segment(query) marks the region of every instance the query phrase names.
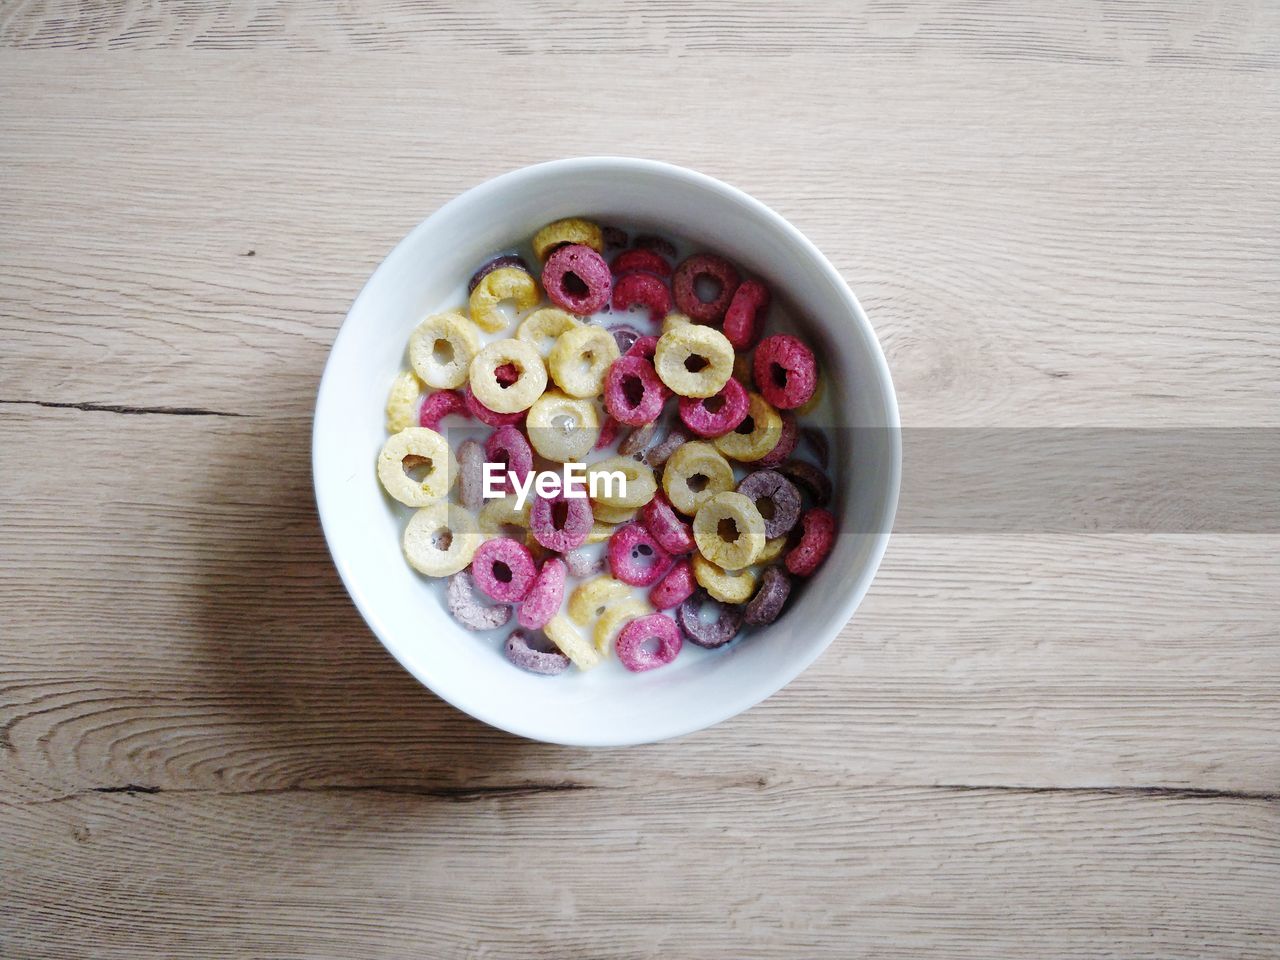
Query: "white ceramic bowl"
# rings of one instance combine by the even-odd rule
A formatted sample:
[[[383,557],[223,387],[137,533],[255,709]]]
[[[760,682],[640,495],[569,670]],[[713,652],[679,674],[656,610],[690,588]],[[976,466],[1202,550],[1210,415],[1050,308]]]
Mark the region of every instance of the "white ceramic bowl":
[[[628,745],[683,735],[732,717],[779,690],[816,659],[854,612],[871,583],[887,543],[898,495],[900,460],[897,406],[886,361],[861,306],[835,269],[798,230],[769,208],[733,187],[693,171],[658,162],[623,158],[582,158],[551,162],[516,170],[468,190],[419,224],[385,259],[359,294],[338,334],[320,384],[313,433],[313,471],[320,518],[338,571],[362,615],[389,651],[422,683],[459,709],[493,726],[533,739],[572,745]],[[403,366],[406,338],[425,313],[456,305],[458,283],[490,254],[529,236],[546,222],[574,214],[653,227],[725,255],[770,283],[791,305],[823,365],[838,427],[877,428],[859,432],[856,468],[848,431],[837,430],[832,458],[840,483],[831,506],[844,527],[828,560],[773,627],[719,651],[691,650],[667,667],[641,674],[601,669],[545,678],[520,671],[451,620],[439,597],[404,561],[399,545],[404,519],[392,510],[375,476],[374,461],[385,438],[384,405],[389,383]]]

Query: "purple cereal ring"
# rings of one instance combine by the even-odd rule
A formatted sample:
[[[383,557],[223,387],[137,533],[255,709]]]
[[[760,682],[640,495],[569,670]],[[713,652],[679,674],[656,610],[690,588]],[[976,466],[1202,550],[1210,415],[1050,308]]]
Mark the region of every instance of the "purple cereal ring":
[[[569,658],[557,650],[540,650],[533,646],[533,637],[529,630],[518,628],[512,632],[505,643],[504,650],[507,660],[517,666],[532,673],[549,676],[563,673],[570,665]]]
[[[652,363],[655,357],[658,338],[653,336],[645,335],[639,337],[625,353],[625,355],[632,356],[638,356]]]
[[[674,556],[690,553],[695,548],[695,543],[690,525],[678,516],[664,494],[658,491],[651,500],[643,506],[640,512],[640,519],[648,533],[659,546],[668,553]]]
[[[447,604],[450,614],[463,626],[474,631],[481,631],[495,629],[504,625],[509,621],[512,614],[512,607],[508,604],[487,604],[477,595],[475,582],[471,573],[463,570],[450,577],[447,589]]]
[[[763,325],[764,316],[768,309],[771,297],[768,288],[758,280],[749,279],[741,283],[735,292],[724,316],[722,331],[736,350],[741,351],[749,350],[759,339]]]
[[[537,569],[529,549],[512,538],[500,537],[485,541],[476,550],[472,560],[471,572],[477,587],[491,598],[503,603],[514,603],[523,600],[530,590],[537,575]]]
[[[780,473],[772,470],[757,470],[746,477],[738,484],[737,492],[752,500],[764,520],[765,538],[772,539],[782,536],[790,532],[799,519],[801,511],[801,497],[793,483]]]
[[[462,506],[471,511],[477,511],[483,503],[483,465],[485,461],[485,451],[478,441],[466,438],[458,447],[456,456],[459,472],[460,499]]]
[[[480,267],[471,278],[468,284],[468,296],[472,293],[485,276],[498,269],[510,267],[516,268],[529,273],[528,265],[522,257],[512,254],[506,254],[495,257]]]
[[[643,452],[651,442],[658,429],[655,421],[642,425],[632,430],[619,446],[619,453],[625,456],[635,456]]]
[[[779,438],[773,449],[763,457],[755,462],[756,466],[767,468],[773,468],[787,460],[795,450],[799,433],[796,418],[793,414],[787,411],[781,412],[782,428]]]
[[[612,574],[616,579],[633,586],[649,587],[663,576],[671,564],[672,558],[650,535],[640,523],[630,522],[621,526],[611,535],[607,550],[609,563]]]
[[[655,251],[650,249],[631,249],[618,254],[614,259],[611,265],[611,269],[616,278],[628,273],[639,272],[649,273],[668,279],[672,273],[672,268],[668,261]]]
[[[518,482],[523,484],[533,467],[533,453],[528,441],[518,428],[510,424],[505,424],[496,428],[485,441],[484,447],[485,459],[489,462],[500,465],[503,469],[503,480],[497,487],[502,493],[514,492],[510,478],[507,474],[514,474]]]
[[[649,601],[655,608],[660,610],[673,608],[681,604],[695,592],[697,585],[690,561],[681,559],[649,592]]]
[[[685,636],[697,646],[712,649],[725,645],[737,635],[741,628],[744,615],[740,606],[724,604],[711,598],[704,590],[700,589],[681,604],[677,613],[678,623]],[[702,613],[706,607],[712,607],[719,612],[713,621],[704,620]]]
[[[663,666],[672,662],[681,650],[683,642],[675,621],[664,615],[656,613],[633,620],[622,629],[615,642],[615,650],[621,663],[628,671],[639,672]],[[656,639],[658,645],[656,650],[650,651],[645,648],[645,642]]]
[[[498,427],[504,425],[512,425],[522,422],[526,415],[527,411],[505,414],[494,411],[485,405],[475,397],[468,383],[463,389],[463,398],[467,411],[478,420],[492,427]]]
[[[599,450],[611,447],[615,440],[620,428],[619,422],[613,416],[606,416],[601,426],[598,438],[594,445],[594,449]]]
[[[723,317],[740,283],[738,271],[728,260],[713,254],[702,253],[691,256],[682,262],[675,271],[672,282],[675,302],[680,310],[696,322],[707,324],[717,324]],[[705,300],[698,293],[698,284],[700,280],[716,287],[713,299]]]
[[[817,428],[806,427],[800,430],[800,436],[810,448],[821,467],[826,468],[829,462],[829,444],[825,433]]]
[[[805,512],[800,521],[802,532],[799,542],[786,554],[785,563],[787,570],[795,576],[806,577],[812,575],[826,558],[834,543],[836,525],[835,516],[828,511],[818,507]]]
[[[606,558],[603,552],[580,549],[576,549],[565,554],[565,560],[570,574],[576,577],[583,578],[589,577],[604,571],[606,564]]]
[[[616,226],[606,225],[602,227],[602,236],[606,249],[618,249],[626,246],[628,241],[627,233]]]
[[[750,402],[748,392],[736,378],[730,377],[721,390],[712,396],[703,398],[681,397],[678,406],[681,420],[692,433],[703,438],[719,437],[733,430],[741,424],[749,412]]]
[[[582,244],[567,244],[556,249],[547,260],[542,270],[542,283],[549,299],[557,306],[579,316],[587,316],[601,310],[608,304],[612,287],[612,277],[607,263],[594,249]]]
[[[604,386],[604,403],[609,415],[619,422],[631,426],[637,426],[655,421],[661,414],[669,392],[658,376],[652,364],[641,357],[628,355],[619,358],[612,363],[605,377]]]
[[[446,416],[453,414],[460,414],[469,415],[469,411],[463,395],[454,390],[440,390],[429,395],[423,402],[419,412],[419,425],[439,432],[440,421]]]
[[[645,463],[655,468],[661,468],[676,450],[691,438],[681,430],[673,428],[663,440],[646,450],[643,459]]]
[[[825,506],[829,501],[832,494],[832,483],[823,471],[808,462],[792,458],[776,468],[811,496],[817,506]]]
[[[759,626],[773,623],[780,614],[789,596],[791,589],[791,580],[781,567],[775,565],[766,569],[762,575],[760,585],[755,596],[745,607],[744,619],[747,624]]]
[[[620,354],[626,354],[634,343],[640,338],[641,334],[631,326],[625,325],[618,325],[609,328],[609,332],[613,335]]]
[[[567,571],[566,563],[555,557],[546,560],[523,601],[520,606],[517,619],[520,626],[530,629],[540,629],[559,611],[564,595]]]
[[[757,388],[768,403],[779,410],[794,409],[803,405],[813,396],[817,386],[817,365],[812,351],[796,337],[785,334],[777,334],[765,338],[756,349],[753,360],[753,375]]]
[[[637,273],[625,274],[617,279],[613,289],[612,306],[615,311],[624,311],[636,306],[641,306],[648,310],[650,321],[657,326],[672,309],[672,295],[666,284],[661,278],[649,273]]]
[[[530,512],[530,530],[536,541],[548,549],[561,553],[576,549],[584,544],[592,528],[593,514],[589,501],[585,496],[569,498],[563,490],[550,497],[543,497],[535,493]]]
[[[666,238],[653,234],[638,234],[633,241],[633,246],[639,249],[651,250],[669,259],[673,259],[678,254],[675,245]]]

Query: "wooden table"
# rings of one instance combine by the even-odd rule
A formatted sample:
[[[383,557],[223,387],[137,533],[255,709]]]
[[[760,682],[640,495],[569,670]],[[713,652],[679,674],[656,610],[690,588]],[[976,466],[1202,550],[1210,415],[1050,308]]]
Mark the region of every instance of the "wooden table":
[[[332,570],[315,517],[308,466],[310,413],[325,354],[352,298],[389,247],[441,202],[492,174],[549,157],[603,153],[658,156],[725,178],[772,204],[826,250],[860,296],[886,346],[907,426],[1280,426],[1280,6],[1273,3],[649,3],[174,3],[8,0],[0,11],[0,845],[0,954],[6,958],[267,957],[595,958],[1280,957],[1280,537],[1218,533],[904,533],[895,537],[871,594],[832,650],[786,690],[736,720],[675,742],[621,751],[554,748],[500,734],[448,708],[396,666],[361,621]]]

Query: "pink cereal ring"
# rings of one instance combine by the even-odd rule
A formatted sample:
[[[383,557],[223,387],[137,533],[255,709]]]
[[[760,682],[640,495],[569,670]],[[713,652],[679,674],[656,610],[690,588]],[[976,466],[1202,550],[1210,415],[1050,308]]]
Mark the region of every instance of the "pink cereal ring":
[[[487,425],[495,427],[518,424],[525,418],[527,411],[505,414],[494,411],[483,404],[475,397],[468,383],[463,389],[463,397],[467,411],[474,417]]]
[[[484,442],[485,460],[502,466],[504,475],[499,488],[502,492],[514,492],[508,473],[515,474],[517,481],[522,484],[533,468],[533,453],[528,441],[516,426],[505,424],[496,428]]]
[[[649,592],[649,601],[656,608],[660,610],[673,608],[678,606],[695,592],[697,585],[692,569],[692,563],[687,560],[680,560],[671,569]]]
[[[663,319],[672,310],[672,295],[664,280],[650,273],[628,273],[618,278],[614,286],[612,298],[612,306],[615,311],[624,311],[636,306],[641,306],[647,309],[651,323],[656,325],[661,323]]]
[[[559,611],[564,595],[567,571],[566,564],[558,558],[550,558],[544,562],[541,569],[520,606],[518,614],[518,622],[520,626],[529,629],[540,629]]]
[[[835,516],[825,509],[814,508],[805,512],[800,519],[802,534],[798,543],[785,556],[785,566],[789,572],[796,576],[807,577],[813,574],[827,557],[834,543],[836,525]]]
[[[601,426],[599,437],[593,448],[598,450],[610,448],[616,439],[620,426],[618,421],[611,416],[606,416]]]
[[[680,652],[683,641],[678,628],[674,620],[662,614],[655,613],[632,621],[625,626],[615,641],[615,649],[620,661],[626,669],[635,673],[663,666],[672,662]],[[649,640],[657,640],[659,646],[653,651],[645,650],[645,642]]]
[[[503,603],[515,603],[523,600],[531,588],[537,575],[537,569],[529,551],[524,545],[511,538],[500,537],[486,541],[477,548],[472,560],[471,572],[477,586],[489,597]]]
[[[663,550],[672,555],[680,555],[689,553],[695,548],[695,543],[690,525],[679,517],[663,493],[659,492],[640,510],[640,519],[651,537]]]
[[[607,263],[594,249],[582,244],[569,244],[560,247],[547,259],[542,272],[542,283],[549,299],[557,306],[579,316],[587,316],[603,309],[609,302],[612,285],[612,277]]]
[[[773,449],[766,455],[755,462],[754,466],[765,468],[774,468],[789,459],[797,444],[799,433],[796,417],[792,413],[784,411],[781,415],[782,423],[782,430],[778,440]]]
[[[593,514],[589,501],[585,496],[571,498],[561,491],[551,497],[543,497],[535,494],[530,510],[530,530],[536,541],[547,549],[562,553],[576,549],[585,543],[593,524]]]
[[[630,426],[638,426],[655,421],[661,414],[669,392],[658,376],[653,366],[649,361],[637,356],[627,355],[615,360],[606,374],[604,384],[604,403],[609,415],[620,423]]]
[[[703,398],[681,397],[678,406],[681,420],[690,431],[700,437],[707,438],[719,437],[733,430],[741,424],[749,412],[750,402],[748,392],[736,378],[731,377],[722,389],[710,397]]]
[[[611,572],[615,578],[633,586],[649,587],[663,576],[671,564],[672,558],[650,535],[641,524],[631,522],[623,525],[611,535],[607,550]]]
[[[689,257],[675,270],[672,282],[675,302],[679,309],[693,320],[705,324],[714,324],[722,319],[740,283],[738,270],[728,260],[713,254],[701,253]],[[709,283],[715,287],[715,293],[711,300],[704,300],[698,293],[699,279]]]
[[[748,279],[738,287],[726,311],[722,327],[723,332],[735,349],[741,351],[749,350],[760,337],[764,318],[769,306],[771,298],[768,288],[758,280]]]
[[[777,334],[765,338],[754,353],[753,374],[757,388],[768,403],[778,409],[794,409],[803,405],[813,396],[817,385],[817,365],[812,351],[796,337],[785,334]]]
[[[652,363],[656,354],[658,340],[656,336],[639,336],[623,354],[627,356],[637,356],[647,360]]]
[[[423,402],[419,412],[419,425],[438,431],[442,419],[446,416],[453,414],[460,414],[469,415],[469,411],[463,395],[454,390],[442,390],[431,394]]]
[[[650,249],[631,249],[618,254],[612,262],[611,269],[615,277],[634,272],[644,272],[654,274],[661,277],[670,277],[672,273],[672,267],[664,258],[655,251]]]

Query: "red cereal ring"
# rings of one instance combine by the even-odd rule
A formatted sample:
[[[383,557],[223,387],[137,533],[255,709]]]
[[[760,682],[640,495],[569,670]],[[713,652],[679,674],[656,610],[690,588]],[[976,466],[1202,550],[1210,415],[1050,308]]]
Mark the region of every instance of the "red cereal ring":
[[[620,427],[619,422],[611,416],[606,416],[601,426],[599,436],[593,448],[599,450],[611,447],[617,437]]]
[[[626,311],[637,305],[648,309],[650,321],[656,325],[661,323],[663,319],[672,309],[672,295],[666,284],[661,278],[649,273],[630,273],[619,277],[614,285],[612,297],[612,306],[614,311]]]
[[[474,395],[469,384],[463,387],[462,395],[467,411],[478,420],[490,426],[497,427],[504,425],[513,425],[522,422],[526,415],[527,411],[503,414],[492,410],[479,401]]]
[[[660,491],[640,510],[640,519],[648,533],[661,548],[672,555],[680,555],[689,553],[695,548],[695,543],[690,525],[678,516],[664,494]]]
[[[738,287],[725,313],[722,331],[735,349],[740,351],[749,350],[759,339],[771,298],[768,288],[758,280],[748,279]]]
[[[592,528],[593,512],[587,497],[568,497],[563,490],[550,497],[542,497],[535,492],[530,511],[529,529],[537,542],[548,549],[561,553],[576,549],[585,543]]]
[[[484,277],[498,269],[510,267],[519,269],[529,273],[528,265],[522,257],[512,254],[508,254],[495,257],[480,267],[471,278],[468,284],[468,296],[472,293]]]
[[[661,610],[676,607],[693,594],[697,587],[690,560],[680,560],[671,569],[649,592],[649,601],[657,609]]]
[[[517,619],[520,626],[529,629],[540,629],[559,611],[564,595],[567,572],[566,564],[558,558],[550,558],[544,562],[541,569],[520,606]]]
[[[768,403],[777,409],[794,409],[803,405],[813,396],[817,386],[817,365],[812,351],[796,337],[785,334],[777,334],[765,338],[754,352],[753,375],[757,388]]]
[[[549,299],[557,306],[579,316],[594,314],[608,304],[612,287],[612,276],[603,257],[590,247],[582,244],[567,244],[556,249],[547,260],[542,270],[542,283]]]
[[[631,249],[618,254],[610,265],[615,278],[627,273],[638,272],[650,273],[668,279],[672,273],[672,268],[668,261],[656,252],[649,249]]]
[[[728,260],[713,254],[701,253],[689,257],[676,268],[672,281],[675,302],[679,309],[694,321],[706,324],[714,324],[722,319],[740,283],[740,277],[737,270]],[[716,292],[712,299],[705,300],[697,293],[698,280],[715,284]]]
[[[785,563],[787,570],[795,576],[806,577],[811,576],[826,558],[834,543],[836,525],[835,516],[825,509],[814,508],[805,512],[799,520],[802,532],[799,542],[786,554]]]
[[[477,587],[494,600],[504,603],[514,603],[523,600],[530,590],[537,575],[537,569],[529,551],[524,545],[511,538],[499,537],[485,541],[477,548],[472,560],[471,573]]]
[[[704,398],[680,397],[678,407],[681,420],[689,430],[699,437],[710,438],[721,436],[733,430],[741,424],[749,412],[750,402],[748,393],[738,380],[731,377],[717,394]]]
[[[440,422],[444,417],[453,414],[470,414],[469,409],[462,394],[454,390],[442,390],[431,394],[423,402],[419,411],[419,425],[439,432]]]
[[[510,424],[505,424],[496,428],[484,442],[485,461],[501,465],[503,469],[503,477],[499,489],[503,492],[514,492],[508,473],[515,474],[517,481],[522,484],[533,468],[533,453],[528,441],[518,428]]]
[[[639,356],[626,355],[613,362],[605,376],[604,387],[604,404],[610,416],[620,423],[630,426],[636,426],[655,421],[661,414],[669,392],[658,376],[652,364]]]
[[[775,467],[788,459],[794,451],[797,444],[799,433],[796,417],[789,412],[781,412],[782,430],[777,443],[769,453],[755,462],[755,466],[765,468]]]
[[[670,664],[679,653],[683,643],[680,631],[674,620],[661,614],[656,613],[633,620],[622,629],[615,642],[615,650],[622,665],[631,672],[640,672]],[[646,650],[645,643],[650,640],[658,640],[657,649],[653,651]]]
[[[624,355],[631,356],[638,356],[652,363],[656,354],[658,339],[656,336],[639,336],[630,347],[625,351]]]
[[[630,522],[621,526],[611,535],[607,551],[612,574],[616,579],[633,586],[649,587],[663,576],[671,564],[672,558],[649,534],[639,523]]]

